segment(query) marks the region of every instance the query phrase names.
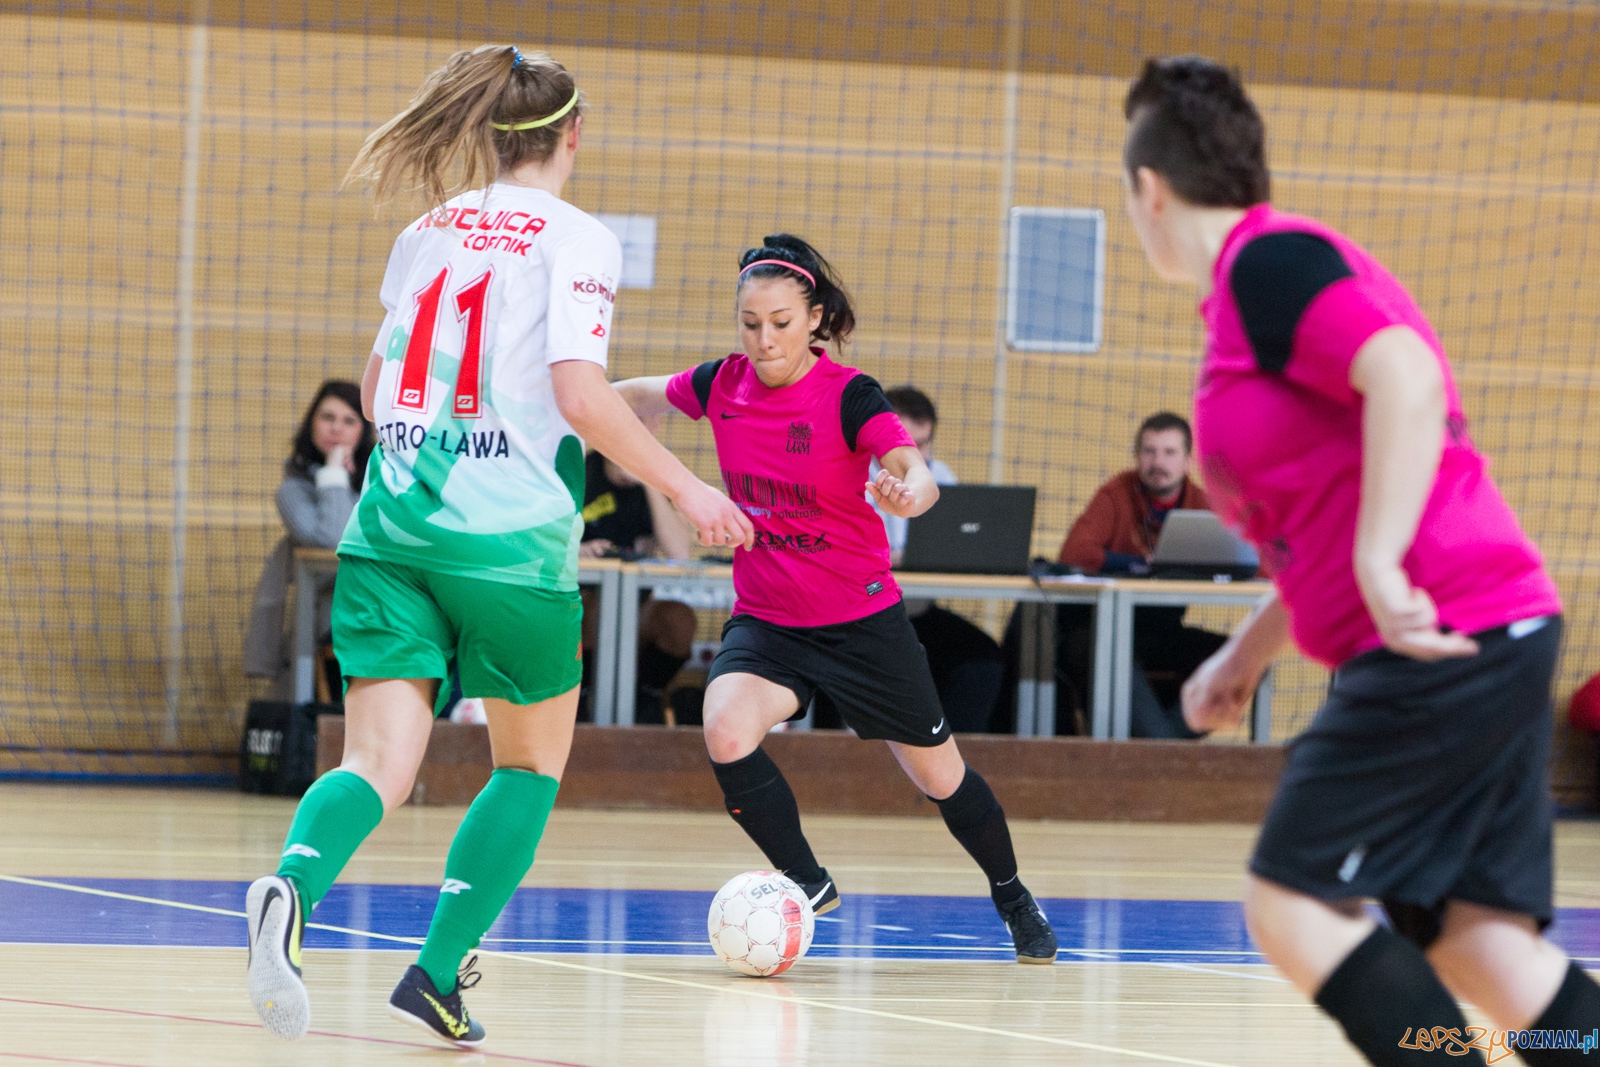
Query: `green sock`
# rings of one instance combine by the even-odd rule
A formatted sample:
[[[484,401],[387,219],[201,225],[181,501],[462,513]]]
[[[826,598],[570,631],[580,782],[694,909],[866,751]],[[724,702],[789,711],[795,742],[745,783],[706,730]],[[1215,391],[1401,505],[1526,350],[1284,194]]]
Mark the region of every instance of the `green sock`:
[[[300,889],[307,914],[323,898],[351,856],[382,820],[384,813],[382,801],[369,783],[357,774],[337,768],[317,779],[303,796],[290,827],[277,873],[292,880]]]
[[[448,855],[443,886],[418,963],[443,995],[455,990],[459,965],[498,917],[531,865],[560,784],[556,779],[526,770],[500,767],[472,803],[455,836]]]

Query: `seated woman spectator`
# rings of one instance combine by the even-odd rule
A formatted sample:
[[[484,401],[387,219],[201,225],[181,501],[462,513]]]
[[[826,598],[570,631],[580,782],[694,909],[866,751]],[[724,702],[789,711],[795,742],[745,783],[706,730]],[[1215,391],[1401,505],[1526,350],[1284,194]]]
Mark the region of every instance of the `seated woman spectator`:
[[[274,695],[284,700],[289,694],[289,665],[283,624],[289,586],[293,582],[292,550],[296,547],[332,548],[337,545],[361,492],[368,461],[376,444],[375,427],[362,416],[359,385],[350,381],[328,380],[322,384],[307,410],[295,437],[274,502],[287,532],[266,560],[256,589],[244,651],[245,675],[275,679]],[[328,637],[333,576],[324,578],[318,587],[319,642]]]
[[[586,560],[616,555],[627,559],[650,558],[689,559],[694,532],[687,521],[660,492],[644,484],[597,451],[591,451],[586,458],[585,502],[582,514],[585,524],[579,555]],[[662,692],[690,657],[698,623],[693,609],[680,602],[654,599],[646,593],[640,604],[635,723],[663,723]],[[583,586],[584,608],[583,622],[584,684],[587,690],[592,672],[592,652],[598,643],[598,603],[593,588]],[[664,416],[643,420],[653,433],[659,435]]]

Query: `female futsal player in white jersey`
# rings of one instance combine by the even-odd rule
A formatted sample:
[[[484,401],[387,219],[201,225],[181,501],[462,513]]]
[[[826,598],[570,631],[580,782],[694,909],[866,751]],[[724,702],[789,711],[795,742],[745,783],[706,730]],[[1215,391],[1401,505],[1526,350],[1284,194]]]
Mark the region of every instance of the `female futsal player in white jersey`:
[[[461,1002],[458,968],[500,912],[532,863],[570,749],[581,673],[577,556],[584,482],[583,438],[676,503],[707,545],[749,546],[752,525],[721,493],[698,480],[654,439],[605,380],[605,365],[621,251],[614,235],[559,195],[574,166],[582,125],[581,97],[571,75],[555,60],[506,45],[458,52],[426,80],[410,106],[367,138],[350,176],[372,182],[380,203],[399,190],[423,190],[431,208],[397,238],[379,296],[387,313],[363,380],[363,406],[380,435],[366,491],[343,536],[333,610],[334,643],[347,681],[345,758],[307,792],[293,819],[278,871],[253,883],[248,898],[251,998],[268,1029],[290,1038],[307,1032],[311,1012],[299,965],[304,919],[384,814],[408,797],[430,735],[440,683],[456,669],[465,695],[485,699],[495,770],[455,834],[427,941],[390,999],[391,1012],[453,1045],[474,1046],[484,1035]]]

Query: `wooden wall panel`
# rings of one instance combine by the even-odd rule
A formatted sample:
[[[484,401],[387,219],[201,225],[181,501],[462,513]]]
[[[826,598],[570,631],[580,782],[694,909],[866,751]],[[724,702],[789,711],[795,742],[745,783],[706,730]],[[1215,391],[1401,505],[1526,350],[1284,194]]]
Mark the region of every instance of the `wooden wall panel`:
[[[1263,816],[1283,767],[1282,748],[1205,746],[1145,740],[1109,745],[1074,738],[1028,739],[965,735],[959,740],[966,760],[990,781],[1011,818],[1180,822],[1256,822]],[[722,811],[723,803],[698,730],[647,726],[627,729],[579,726],[563,780],[562,802],[576,808],[663,808]],[[782,768],[803,811],[819,813],[936,816],[938,810],[901,772],[886,746],[863,742],[838,730],[771,735],[764,747]],[[486,726],[437,722],[410,801],[417,804],[466,805],[482,789],[493,769]],[[319,719],[318,770],[336,767],[346,725],[340,716]]]
[[[1487,0],[1442,5],[1425,0],[1327,0],[1310,8],[1283,0],[1236,6],[1193,0],[1125,0],[1104,4],[1063,5],[1055,0],[1025,0],[1016,8],[1023,28],[1021,62],[1025,69],[1127,78],[1145,55],[1198,53],[1218,56],[1246,71],[1251,80],[1517,98],[1595,99],[1596,83],[1588,48],[1600,33],[1600,16],[1584,5]],[[504,0],[402,0],[354,5],[345,0],[299,0],[295,4],[231,0],[147,0],[139,8],[150,19],[181,23],[204,9],[215,24],[265,30],[287,26],[314,32],[408,38],[518,39],[555,47],[604,46],[672,53],[695,52],[768,60],[829,58],[858,63],[1000,69],[1005,63],[1007,6],[973,0],[942,0],[933,14],[913,0],[802,0],[753,8],[736,0],[704,0],[691,6],[672,0],[601,4]],[[106,0],[68,0],[55,8],[63,14],[117,20],[129,17],[127,5]],[[37,10],[28,0],[2,0],[0,13]]]

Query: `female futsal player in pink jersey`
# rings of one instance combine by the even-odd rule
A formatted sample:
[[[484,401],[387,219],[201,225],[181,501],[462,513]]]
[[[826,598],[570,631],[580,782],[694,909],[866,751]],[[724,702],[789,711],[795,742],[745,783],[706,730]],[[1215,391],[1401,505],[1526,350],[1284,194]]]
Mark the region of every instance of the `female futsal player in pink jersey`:
[[[1277,591],[1184,686],[1185,715],[1193,729],[1210,730],[1236,723],[1267,666],[1288,641],[1335,670],[1328,700],[1294,744],[1251,862],[1245,907],[1251,933],[1270,960],[1332,1016],[1374,1065],[1482,1061],[1490,1036],[1467,1025],[1451,993],[1472,1002],[1505,1031],[1590,1031],[1600,1024],[1600,987],[1540,934],[1552,919],[1552,811],[1547,774],[1552,725],[1550,686],[1561,630],[1558,592],[1474,448],[1441,343],[1405,289],[1369,254],[1328,226],[1271,207],[1262,120],[1234,74],[1206,59],[1152,60],[1128,93],[1125,174],[1128,211],[1154,269],[1166,280],[1198,286],[1208,341],[1195,398],[1197,448],[1214,508],[1261,549]],[[1578,1049],[1519,1048],[1534,1067],[1584,1062]],[[1380,926],[1361,907],[1380,900],[1392,925]]]
[[[855,325],[851,304],[824,259],[800,238],[776,234],[741,257],[736,308],[744,350],[670,377],[634,379],[616,386],[641,417],[673,409],[711,421],[727,493],[755,526],[754,548],[734,554],[736,603],[710,674],[704,713],[707,748],[729,812],[777,868],[801,885],[819,914],[838,906],[839,894],[802,833],[796,800],[781,772],[759,745],[771,727],[801,714],[813,699],[831,701],[844,721],[862,738],[886,740],[907,775],[938,805],[949,830],[980,865],[990,883],[991,897],[1012,935],[1019,963],[1053,963],[1058,944],[1046,919],[1020,880],[1005,815],[985,780],[964,763],[946,722],[928,666],[892,576],[886,531],[866,496],[891,514],[914,518],[935,504],[939,489],[876,380],[835,362],[811,342],[845,341]],[[873,482],[866,481],[873,456],[883,468]]]

